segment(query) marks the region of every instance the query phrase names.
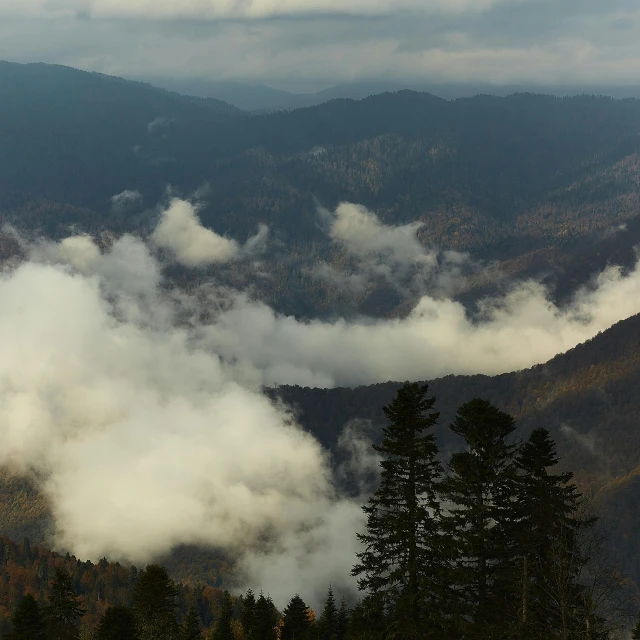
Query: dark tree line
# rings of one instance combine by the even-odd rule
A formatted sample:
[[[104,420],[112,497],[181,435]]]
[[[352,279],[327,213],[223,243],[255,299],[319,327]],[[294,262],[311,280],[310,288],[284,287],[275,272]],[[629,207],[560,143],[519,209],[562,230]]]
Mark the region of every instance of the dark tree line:
[[[380,486],[365,508],[368,532],[358,535],[364,546],[353,572],[367,595],[354,613],[360,629],[353,628],[351,638],[526,639],[604,639],[620,625],[624,612],[623,582],[601,558],[595,518],[588,514],[570,473],[553,473],[558,460],[553,440],[545,428],[535,429],[525,443],[514,442],[514,418],[478,397],[461,406],[450,429],[464,440],[465,450],[453,454],[443,471],[433,429],[438,417],[427,387],[408,382],[384,410],[388,422],[381,445],[375,447],[382,458]]]

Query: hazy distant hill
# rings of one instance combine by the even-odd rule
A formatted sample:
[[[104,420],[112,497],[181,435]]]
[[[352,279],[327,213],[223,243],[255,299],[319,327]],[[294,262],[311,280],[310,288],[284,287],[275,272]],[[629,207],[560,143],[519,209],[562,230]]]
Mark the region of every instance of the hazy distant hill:
[[[217,98],[246,111],[260,111],[287,110],[319,105],[333,99],[352,99],[359,100],[376,94],[406,90],[430,93],[440,98],[449,99],[465,98],[480,95],[507,96],[516,93],[527,93],[546,94],[558,96],[595,95],[609,96],[617,99],[632,98],[640,98],[640,86],[546,85],[519,84],[500,85],[492,84],[418,83],[386,81],[382,80],[377,81],[345,83],[312,92],[293,92],[275,88],[262,84],[227,81],[216,81],[194,78],[150,78],[144,79],[156,86],[183,94],[208,98]]]

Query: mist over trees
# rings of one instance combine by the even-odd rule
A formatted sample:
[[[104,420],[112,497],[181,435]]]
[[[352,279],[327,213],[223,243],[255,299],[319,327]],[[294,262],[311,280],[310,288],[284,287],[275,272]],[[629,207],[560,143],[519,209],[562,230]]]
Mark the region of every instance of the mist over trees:
[[[6,640],[116,640],[195,640],[206,636],[207,640],[528,640],[604,640],[631,627],[631,615],[637,607],[626,582],[606,554],[598,522],[568,472],[556,472],[559,459],[548,429],[536,427],[524,442],[515,437],[515,419],[479,397],[460,405],[450,429],[464,440],[464,447],[445,460],[439,453],[435,432],[440,417],[427,385],[406,382],[383,411],[387,419],[381,443],[373,445],[380,458],[380,483],[364,508],[367,530],[355,533],[363,544],[352,569],[364,597],[351,605],[329,586],[322,609],[314,612],[297,593],[280,612],[267,592],[234,597],[228,591],[220,592],[213,611],[204,609],[203,590],[188,590],[171,580],[165,568],[156,564],[124,574],[105,560],[98,565],[110,579],[90,577],[96,573],[72,574],[59,562],[49,583],[46,559],[25,540],[20,557],[25,566],[33,563],[44,580],[15,598],[11,622],[3,621]],[[95,596],[105,604],[91,625],[81,624],[87,614],[95,613]],[[97,588],[92,598],[80,597],[78,586],[93,583]],[[125,587],[117,597],[114,585]]]

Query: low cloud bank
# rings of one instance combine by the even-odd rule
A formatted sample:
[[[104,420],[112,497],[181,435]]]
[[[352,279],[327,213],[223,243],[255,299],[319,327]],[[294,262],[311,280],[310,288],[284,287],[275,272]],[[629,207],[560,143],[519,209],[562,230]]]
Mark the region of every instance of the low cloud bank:
[[[0,430],[4,444],[0,463],[22,473],[36,472],[52,505],[56,528],[56,544],[88,559],[106,556],[143,562],[182,543],[214,545],[240,555],[249,583],[260,586],[280,572],[277,584],[306,585],[310,599],[327,586],[313,580],[321,547],[328,556],[337,544],[353,548],[353,531],[362,525],[358,503],[338,497],[324,451],[314,438],[300,429],[286,409],[269,401],[242,371],[198,344],[193,300],[160,292],[160,271],[148,248],[136,238],[124,235],[104,254],[86,236],[34,248],[36,258],[4,273],[0,279],[0,352]],[[348,582],[349,560],[324,566],[324,581]]]
[[[442,296],[451,295],[464,287],[466,275],[479,268],[468,254],[454,251],[440,251],[435,248],[424,246],[416,234],[427,225],[420,222],[397,226],[383,224],[373,212],[361,205],[343,202],[332,213],[320,207],[319,214],[331,241],[351,258],[352,262],[348,269],[338,269],[327,263],[317,264],[312,273],[315,277],[327,281],[336,286],[359,293],[376,281],[385,281],[404,295],[430,293]]]
[[[390,320],[370,319],[305,322],[276,313],[265,304],[211,283],[190,294],[172,289],[163,276],[161,247],[188,265],[243,256],[266,242],[266,227],[243,247],[200,226],[192,204],[174,199],[148,242],[125,235],[103,249],[89,236],[75,236],[59,242],[22,243],[27,260],[6,268],[0,276],[0,432],[0,462],[19,472],[36,472],[52,505],[58,544],[90,559],[105,556],[143,562],[180,544],[211,544],[239,554],[250,584],[272,590],[279,603],[296,591],[314,603],[330,581],[338,588],[354,587],[348,573],[356,548],[355,530],[362,530],[361,498],[339,496],[326,453],[315,439],[299,428],[286,408],[273,403],[260,391],[263,384],[287,383],[326,386],[428,378],[450,373],[498,373],[542,362],[640,310],[640,269],[627,274],[610,267],[562,309],[552,304],[541,285],[521,282],[502,298],[484,300],[474,318],[455,301],[424,295],[407,318]],[[376,466],[355,431],[347,430],[341,442],[348,461],[340,472],[365,493]],[[396,243],[421,261],[414,234],[377,228],[400,262],[405,254]],[[381,250],[378,240],[357,239],[349,227],[352,221],[333,232],[362,256],[368,256],[370,244]]]

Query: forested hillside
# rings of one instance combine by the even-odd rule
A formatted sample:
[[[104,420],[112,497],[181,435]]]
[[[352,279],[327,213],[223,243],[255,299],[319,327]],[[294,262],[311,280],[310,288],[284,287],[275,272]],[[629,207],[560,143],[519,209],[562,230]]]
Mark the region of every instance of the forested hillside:
[[[272,277],[257,283],[257,292],[281,311],[302,315],[357,311],[392,313],[397,304],[366,304],[377,292],[353,300],[330,285],[304,274],[319,260],[341,265],[345,259],[339,248],[330,246],[318,223],[317,204],[331,208],[344,199],[368,206],[387,225],[422,220],[421,243],[470,252],[474,259],[497,262],[508,275],[528,275],[569,268],[572,258],[635,216],[639,204],[638,189],[640,101],[587,96],[567,98],[522,94],[501,98],[485,96],[448,101],[410,90],[373,96],[360,101],[340,100],[291,112],[251,116],[214,101],[191,99],[144,85],[60,67],[0,64],[0,220],[59,237],[73,229],[147,232],[157,217],[155,206],[164,199],[169,184],[174,193],[189,196],[199,189],[201,220],[216,231],[244,241],[260,223],[267,223],[276,242],[265,261]],[[112,197],[127,190],[139,192],[140,198],[130,207],[114,207]],[[595,257],[572,274],[582,281],[598,266]]]
[[[515,416],[518,437],[525,438],[532,429],[542,426],[549,429],[557,443],[561,456],[576,473],[580,487],[595,499],[611,529],[611,544],[626,570],[640,583],[640,542],[636,533],[640,527],[640,510],[636,498],[640,468],[638,452],[640,448],[640,397],[637,392],[640,382],[640,316],[635,316],[617,324],[593,339],[546,363],[527,370],[495,376],[449,376],[430,382],[430,388],[437,400],[436,407],[441,414],[436,430],[445,451],[454,451],[460,444],[448,428],[460,403],[476,397],[484,397]],[[401,383],[390,382],[353,389],[310,389],[280,386],[274,393],[296,409],[299,421],[333,450],[342,427],[351,420],[370,420],[377,434],[385,420],[380,408],[392,399]]]
[[[26,537],[22,543],[17,543],[3,536],[0,540],[0,636],[4,639],[10,628],[9,620],[24,595],[31,594],[43,605],[47,603],[51,583],[57,570],[62,570],[71,577],[72,587],[84,612],[80,624],[84,639],[90,637],[89,632],[94,629],[107,608],[113,606],[128,606],[132,604],[133,590],[140,573],[145,567],[126,566],[103,559],[96,563],[82,561],[74,556],[57,554],[44,547],[31,544]],[[191,587],[178,583],[176,591],[176,607],[177,619],[181,623],[191,607],[195,607],[203,627],[211,627],[222,605],[223,590],[213,587]]]
[[[330,584],[320,616],[295,592],[280,612],[264,587],[257,596],[250,589],[240,598],[206,584],[206,577],[192,585],[173,582],[164,566],[126,567],[103,558],[96,564],[33,546],[26,537],[21,545],[2,537],[0,543],[0,636],[5,640],[201,640],[206,630],[206,640],[382,640],[396,638],[455,640],[465,637],[510,640],[613,638],[628,630],[637,609],[633,587],[609,557],[594,508],[587,505],[571,471],[559,472],[555,441],[545,427],[534,428],[522,441],[514,441],[515,419],[489,402],[477,397],[458,405],[450,430],[465,444],[461,449],[443,457],[434,428],[440,419],[428,386],[408,381],[382,409],[386,421],[375,450],[379,457],[380,482],[364,507],[366,521],[354,533],[362,544],[352,567],[350,559],[344,569],[357,579],[361,597],[337,598]]]

